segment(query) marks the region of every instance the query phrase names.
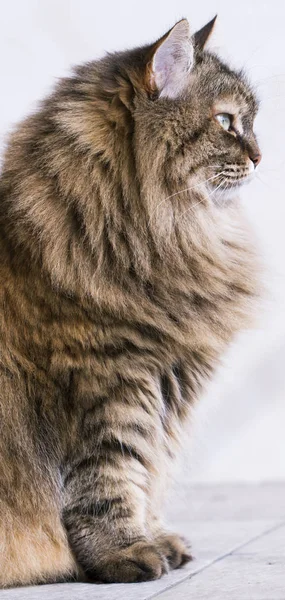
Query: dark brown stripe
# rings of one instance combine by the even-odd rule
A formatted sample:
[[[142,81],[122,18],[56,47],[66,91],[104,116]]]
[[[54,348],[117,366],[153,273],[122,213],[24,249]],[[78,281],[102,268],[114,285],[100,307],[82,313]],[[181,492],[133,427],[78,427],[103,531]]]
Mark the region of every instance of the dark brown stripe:
[[[139,462],[146,468],[147,466],[147,461],[136,449],[131,446],[121,442],[116,439],[108,441],[103,441],[98,449],[101,455],[103,454],[107,459],[113,454],[118,455],[118,454],[124,457],[130,457],[134,458]]]
[[[125,505],[123,498],[118,496],[113,498],[104,498],[97,501],[86,502],[87,498],[82,498],[82,501],[75,505],[63,511],[64,518],[69,518],[78,515],[90,516],[95,518],[98,517],[103,517],[108,515],[109,520],[131,517],[132,513],[131,508]]]

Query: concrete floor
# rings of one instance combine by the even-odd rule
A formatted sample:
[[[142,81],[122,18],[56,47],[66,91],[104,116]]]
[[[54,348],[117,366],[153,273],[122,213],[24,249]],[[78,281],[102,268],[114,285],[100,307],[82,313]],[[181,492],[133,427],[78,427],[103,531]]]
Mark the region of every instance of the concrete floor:
[[[119,585],[98,585],[74,583],[12,589],[0,592],[0,600],[124,600],[147,600],[156,597],[162,600],[260,600],[285,600],[285,483],[254,485],[186,486],[178,490],[169,502],[168,519],[172,529],[191,539],[195,560],[182,569],[173,572],[157,581],[137,584]]]

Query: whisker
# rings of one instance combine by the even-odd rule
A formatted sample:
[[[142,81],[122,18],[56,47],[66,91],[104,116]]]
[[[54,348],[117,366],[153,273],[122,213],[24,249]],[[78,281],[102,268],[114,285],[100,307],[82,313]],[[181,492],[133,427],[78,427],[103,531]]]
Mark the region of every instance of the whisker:
[[[184,215],[189,212],[189,211],[193,209],[202,202],[203,202],[204,198],[201,199],[201,200],[193,205],[192,205],[185,211],[180,215],[179,214],[179,219],[183,217],[183,215]],[[219,189],[223,184],[225,180],[224,178],[223,178],[221,183],[215,188],[212,191],[208,196],[209,197]],[[219,174],[220,175],[223,173]]]
[[[227,182],[224,178],[223,183],[227,183],[226,184],[223,190],[220,190],[220,193],[218,195],[216,200],[218,205],[221,207],[222,205],[223,204],[219,202],[219,201],[222,195],[223,191],[225,191],[231,187],[229,182]]]
[[[223,178],[221,182],[217,187],[213,189],[211,193],[210,192],[209,197],[213,195],[223,184],[225,180],[225,178]]]
[[[174,193],[160,201],[158,205],[155,208],[150,216],[149,221],[149,225],[153,216],[153,215],[163,203],[172,198],[184,192],[190,191],[195,188],[203,185],[209,181],[211,181],[215,179],[224,174],[224,172],[221,172],[203,181],[187,188],[186,188]]]
[[[218,177],[221,174],[218,174],[211,177],[200,183],[198,183],[193,186],[187,188],[174,193],[163,200],[162,202],[171,198],[183,192],[189,191],[194,188],[204,184],[209,181],[214,179]]]
[[[265,176],[267,172],[281,172],[279,171],[283,168],[285,161],[285,160],[278,164],[278,166],[274,168],[270,168],[262,166],[262,168],[258,170],[258,173],[261,174],[265,174]]]
[[[265,181],[261,178],[260,173],[256,173],[256,177],[261,183],[269,188],[269,189],[274,190],[274,189],[269,183]]]
[[[185,211],[179,215],[179,219],[180,219],[187,213],[191,210],[193,209],[201,203],[202,203],[204,199],[203,197],[200,201],[191,206]]]
[[[222,165],[218,164],[214,165],[209,165],[205,168],[208,169],[212,169],[216,168],[217,169],[222,167]]]

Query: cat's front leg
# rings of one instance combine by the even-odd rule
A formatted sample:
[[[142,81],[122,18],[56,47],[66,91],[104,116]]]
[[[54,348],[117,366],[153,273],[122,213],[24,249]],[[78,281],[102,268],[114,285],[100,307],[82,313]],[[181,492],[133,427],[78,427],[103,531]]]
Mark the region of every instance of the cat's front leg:
[[[146,521],[148,474],[139,460],[129,454],[129,449],[122,443],[121,450],[110,442],[101,446],[99,456],[82,460],[67,481],[66,494],[66,505],[64,511],[64,520],[71,546],[79,565],[83,570],[88,579],[105,582],[131,582],[155,579],[168,571],[168,562],[161,549],[153,540],[148,529]]]
[[[88,425],[88,439],[96,439],[96,451],[84,455],[76,464],[72,465],[65,482],[65,496],[64,521],[68,534],[69,542],[79,565],[89,579],[104,582],[131,582],[151,580],[159,578],[171,568],[175,568],[189,559],[185,550],[185,546],[174,549],[172,541],[164,535],[154,535],[149,519],[153,482],[159,478],[159,456],[162,446],[163,433],[160,418],[152,399],[147,407],[147,401],[141,397],[141,406],[138,399],[136,406],[123,404],[121,398],[104,410],[104,418],[94,417],[93,433],[89,416]],[[82,431],[81,445],[83,445],[85,432]]]

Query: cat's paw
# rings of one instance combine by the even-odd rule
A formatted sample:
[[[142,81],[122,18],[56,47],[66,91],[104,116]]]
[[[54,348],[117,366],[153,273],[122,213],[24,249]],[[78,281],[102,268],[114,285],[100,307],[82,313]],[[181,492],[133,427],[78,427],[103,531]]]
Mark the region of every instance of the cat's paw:
[[[171,569],[175,569],[187,563],[192,558],[185,542],[182,538],[177,535],[171,534],[162,534],[157,536],[154,542],[137,542],[126,548],[118,549],[107,552],[105,557],[92,568],[88,568],[85,572],[89,580],[105,583],[130,583],[154,580],[159,578]]]
[[[105,558],[93,567],[85,570],[86,575],[89,580],[105,583],[129,583],[147,581],[158,579],[165,573],[168,572],[168,563],[165,557],[158,547],[154,543],[142,542],[136,542],[128,547],[107,552]]]
[[[156,537],[155,542],[156,547],[166,560],[170,569],[175,569],[180,567],[192,560],[192,557],[187,542],[180,536],[176,534],[163,533]]]

